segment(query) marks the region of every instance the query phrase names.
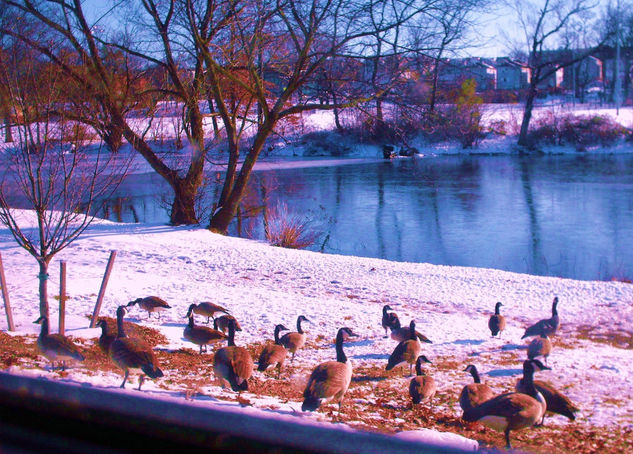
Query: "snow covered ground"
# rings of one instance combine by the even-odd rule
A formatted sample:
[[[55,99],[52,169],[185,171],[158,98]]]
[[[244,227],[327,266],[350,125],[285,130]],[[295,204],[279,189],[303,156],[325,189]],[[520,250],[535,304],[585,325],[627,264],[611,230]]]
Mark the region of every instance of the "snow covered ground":
[[[68,268],[66,334],[89,342],[100,335],[100,330],[87,328],[111,249],[118,252],[100,313],[114,318],[116,307],[139,297],[158,295],[173,307],[162,314],[162,320],[150,319],[135,306],[126,319],[160,330],[169,340],[161,349],[198,348],[182,338],[187,308],[192,303],[211,301],[229,308],[244,328],[235,339],[239,346],[271,339],[274,325],[280,322],[294,329],[297,316],[304,313],[313,323],[304,325],[309,334],[308,343],[284,374],[301,390],[311,369],[320,362],[334,359],[333,339],[339,326],[349,326],[362,337],[344,346],[356,370],[383,369],[396,343],[386,338],[380,325],[382,305],[391,304],[404,324],[415,318],[419,330],[434,342],[424,345],[424,352],[433,363],[425,368],[438,382],[439,393],[447,397],[436,404],[436,410],[461,415],[457,399],[461,387],[472,380],[463,370],[466,364],[473,363],[497,393],[511,389],[520,375],[527,342],[520,339],[525,327],[539,319],[549,317],[553,296],[558,296],[562,327],[549,360],[552,371],[541,372],[539,378],[549,381],[567,394],[581,408],[577,422],[592,427],[633,427],[633,350],[599,340],[631,335],[633,324],[633,285],[619,282],[582,281],[525,275],[493,270],[405,263],[276,248],[256,241],[221,236],[199,228],[114,223],[99,220],[78,240],[58,255],[51,265],[50,295],[58,295],[59,260],[66,260]],[[38,334],[38,269],[35,261],[15,244],[7,229],[0,229],[0,248],[18,332],[10,334]],[[61,378],[42,357],[38,364],[19,363],[8,368],[13,373],[75,381],[116,390],[122,380],[119,372],[93,374],[79,363]],[[362,382],[344,404],[362,412],[366,403],[376,402],[375,391],[386,384],[406,396],[409,378],[401,371],[388,374],[388,380]],[[272,408],[285,417],[298,417],[301,401],[249,396],[254,408]],[[502,312],[508,318],[508,327],[499,340],[491,338],[486,324],[497,300],[503,302]],[[210,375],[197,396],[212,395],[220,399],[234,394],[222,391]],[[142,393],[165,397],[165,387],[158,386],[170,378],[169,369],[162,380],[145,382]],[[52,332],[57,330],[57,301],[51,296]],[[187,390],[167,387],[172,398],[182,400]],[[548,418],[548,426],[567,425],[567,420],[559,416]],[[329,421],[329,417],[321,411],[301,417]],[[208,400],[194,398],[197,405],[221,405]],[[6,319],[2,313],[0,329],[7,331]],[[24,224],[32,224],[29,212],[24,212]],[[137,393],[129,384],[126,392]]]
[[[527,342],[520,339],[526,326],[550,315],[552,297],[558,296],[562,326],[548,364],[553,368],[536,377],[551,382],[581,408],[577,421],[584,428],[622,428],[633,431],[633,341],[633,285],[627,283],[584,281],[526,275],[493,270],[406,263],[275,248],[256,241],[221,236],[199,228],[138,224],[119,224],[98,220],[82,237],[57,256],[50,266],[49,295],[58,295],[59,260],[68,262],[66,334],[89,345],[101,331],[87,328],[111,249],[118,252],[100,315],[115,316],[116,307],[139,297],[158,295],[173,307],[162,315],[162,320],[150,319],[135,306],[127,316],[127,320],[158,329],[169,340],[159,348],[168,351],[197,347],[182,339],[188,305],[208,300],[229,308],[244,328],[237,336],[237,345],[260,344],[272,338],[273,326],[279,322],[294,329],[297,316],[304,313],[313,323],[304,325],[309,334],[308,343],[283,375],[300,394],[313,366],[334,358],[333,340],[339,326],[349,326],[362,337],[344,346],[357,371],[381,374],[396,343],[385,337],[380,323],[382,306],[389,303],[404,324],[415,318],[419,331],[431,338],[434,344],[424,344],[424,353],[434,362],[425,369],[437,379],[440,398],[433,411],[461,415],[457,399],[462,387],[472,379],[462,370],[469,363],[476,364],[484,380],[498,393],[512,389],[521,372]],[[38,317],[38,268],[34,259],[16,245],[8,230],[0,227],[0,247],[17,329],[12,335],[27,335],[33,343],[40,327],[32,322]],[[234,393],[222,390],[210,375],[207,383],[194,394],[195,405],[220,405],[248,411],[271,408],[280,417],[329,422],[331,418],[324,410],[306,416],[300,413],[301,400],[249,395],[252,407],[244,409],[235,402]],[[373,377],[352,384],[344,405],[353,407],[367,421],[381,416],[365,409],[383,405],[401,408],[401,402],[376,397],[388,387],[398,396],[406,396],[409,378],[400,372],[384,374],[384,382]],[[79,363],[63,375],[53,371],[42,357],[37,363],[23,361],[9,367],[11,373],[77,382],[117,390],[122,378],[118,371],[93,373]],[[311,165],[296,147],[281,146],[259,163],[259,167]],[[145,382],[142,393],[156,397],[181,400],[192,390],[181,387],[169,388],[170,372],[167,368],[163,379]],[[491,338],[486,324],[497,300],[503,302],[502,312],[508,318],[508,327],[499,340]],[[515,139],[497,137],[468,152],[488,153],[510,152]],[[331,113],[317,113],[306,120],[309,128],[323,129],[331,119]],[[424,154],[463,153],[458,145],[447,144],[419,150]],[[358,147],[352,157],[363,159],[382,159],[378,147]],[[397,410],[393,420],[380,423],[396,432],[405,426],[406,412]],[[629,128],[633,125],[633,109],[622,109],[616,119]],[[424,430],[403,435],[437,441],[437,435]],[[52,332],[57,330],[56,298],[50,297]],[[566,427],[567,420],[559,416],[548,418],[547,427]],[[510,108],[487,112],[488,119],[508,118]],[[348,157],[344,160],[330,159],[330,165],[356,162]],[[24,212],[24,225],[34,225],[29,212]],[[0,330],[7,331],[6,317],[0,314]],[[607,152],[631,152],[629,144]],[[594,110],[590,112],[615,116],[614,110]],[[147,165],[140,161],[137,172],[149,171]],[[274,379],[255,371],[255,376],[265,381]],[[358,427],[360,416],[345,423]],[[137,393],[131,386],[123,392]]]

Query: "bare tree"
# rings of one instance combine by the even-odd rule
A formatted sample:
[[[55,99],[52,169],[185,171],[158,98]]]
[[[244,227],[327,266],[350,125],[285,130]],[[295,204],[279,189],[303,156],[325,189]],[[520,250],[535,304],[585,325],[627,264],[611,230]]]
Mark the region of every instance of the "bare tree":
[[[619,35],[621,66],[624,70],[621,74],[617,74],[618,65],[614,64],[607,68],[605,66],[605,80],[606,88],[608,88],[611,100],[614,101],[616,89],[615,88],[618,78],[621,77],[622,88],[624,89],[623,99],[627,99],[630,94],[632,75],[630,70],[633,63],[633,17],[632,8],[633,4],[629,1],[622,0],[614,4],[610,2],[606,9],[600,22],[598,22],[598,32],[603,36],[604,46],[599,55],[605,60],[612,60],[614,63],[617,56],[617,38]]]
[[[383,2],[352,2],[344,0],[323,1],[265,0],[221,3],[212,11],[200,10],[200,5],[192,0],[187,0],[187,15],[197,48],[203,56],[210,89],[223,124],[229,152],[228,164],[222,192],[208,226],[213,230],[226,232],[245,193],[252,170],[265,144],[280,120],[310,110],[350,107],[366,100],[367,96],[351,96],[329,104],[310,102],[300,95],[301,89],[313,81],[330,59],[343,56],[360,58],[371,36],[399,27],[421,12],[415,1],[392,1],[402,12],[396,20],[382,23],[370,30],[365,26]],[[245,121],[249,122],[249,143],[244,153],[241,167],[236,166],[240,157],[240,140],[247,129],[243,127]],[[257,121],[253,121],[254,116],[248,115],[250,99],[255,99],[262,112]],[[239,111],[225,92],[228,87],[242,94]],[[273,85],[266,82],[272,78],[276,81]]]
[[[528,146],[528,133],[535,100],[542,84],[562,69],[582,60],[592,54],[600,43],[596,40],[595,45],[574,54],[560,52],[565,44],[564,33],[575,21],[587,21],[596,5],[588,0],[515,0],[512,4],[523,33],[528,53],[528,66],[531,72],[530,80],[518,142],[520,146]]]
[[[175,43],[181,43],[176,21],[176,1],[164,2],[142,0],[138,13],[146,22],[144,30],[154,32],[150,38],[146,33],[130,38],[129,34],[138,33],[138,29],[130,28],[122,39],[110,39],[107,33],[96,33],[102,28],[97,26],[98,18],[91,22],[87,19],[82,0],[44,0],[37,2],[26,0],[0,0],[4,16],[0,31],[29,45],[76,83],[88,102],[97,106],[103,118],[102,123],[112,130],[121,132],[127,141],[173,189],[174,197],[171,206],[170,220],[171,224],[193,224],[198,222],[195,207],[199,189],[202,184],[205,158],[204,133],[198,100],[203,98],[202,86],[204,81],[201,62],[194,63],[194,71],[190,71],[182,65],[178,55],[174,51]],[[122,104],[118,87],[118,66],[109,64],[109,57],[117,49],[156,65],[166,76],[169,86],[156,88],[155,93],[177,99],[184,103],[184,112],[191,149],[189,164],[185,170],[170,166],[171,162],[153,148],[145,135],[146,131],[139,131],[130,123]],[[80,65],[69,65],[65,59],[70,48]],[[19,25],[25,22],[30,30],[37,30],[38,34],[26,33]],[[132,48],[130,43],[138,43],[146,48]],[[118,3],[115,8],[123,8],[124,4]],[[135,16],[128,12],[128,17]]]
[[[48,291],[48,267],[53,257],[79,237],[93,220],[100,200],[107,199],[125,175],[127,162],[108,160],[100,145],[88,145],[83,129],[75,122],[54,114],[62,85],[68,83],[60,71],[39,61],[33,53],[14,52],[2,67],[2,78],[20,115],[16,144],[5,148],[3,172],[0,182],[0,222],[7,227],[18,244],[34,257],[39,265],[39,307],[41,315],[49,316]],[[28,213],[19,208],[32,210],[36,227],[34,229]]]
[[[99,111],[108,127],[120,130],[125,138],[170,185],[174,193],[170,218],[171,224],[198,223],[196,204],[204,179],[204,165],[208,152],[205,128],[206,117],[221,120],[213,125],[215,137],[222,136],[227,150],[226,167],[219,198],[209,223],[210,229],[226,232],[244,194],[253,168],[265,143],[281,120],[315,109],[343,109],[382,95],[391,84],[389,79],[374,93],[338,92],[332,103],[315,103],[301,93],[331,61],[362,61],[374,37],[398,54],[404,27],[441,0],[374,0],[364,1],[334,0],[220,0],[212,2],[197,0],[139,0],[130,4],[116,3],[112,11],[125,14],[124,29],[108,32],[113,22],[100,24],[98,19],[88,20],[81,0],[0,0],[3,9],[38,31],[37,37],[26,35],[14,26],[16,21],[4,21],[0,30],[38,50],[45,58],[81,87],[81,91]],[[189,165],[176,167],[155,149],[145,136],[134,128],[120,102],[116,65],[108,65],[108,57],[116,54],[117,50],[156,68],[165,76],[165,85],[151,87],[158,97],[179,101],[183,107],[183,126],[189,140]],[[70,49],[81,65],[68,65],[62,56]],[[387,77],[398,79],[401,68],[399,58],[394,58],[398,68]],[[205,100],[211,113],[204,113],[200,100]]]

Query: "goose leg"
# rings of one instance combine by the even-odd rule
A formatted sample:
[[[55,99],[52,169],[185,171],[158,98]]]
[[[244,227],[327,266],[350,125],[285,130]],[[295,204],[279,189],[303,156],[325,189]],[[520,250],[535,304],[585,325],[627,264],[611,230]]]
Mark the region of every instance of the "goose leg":
[[[145,375],[141,375],[139,378],[139,383],[138,390],[140,391],[145,378]]]
[[[504,432],[505,434],[506,445],[506,449],[511,449],[510,436],[510,429],[508,428],[506,428]]]
[[[120,388],[124,388],[124,387],[129,375],[129,371],[127,369],[125,372],[124,379],[121,385],[120,384]]]

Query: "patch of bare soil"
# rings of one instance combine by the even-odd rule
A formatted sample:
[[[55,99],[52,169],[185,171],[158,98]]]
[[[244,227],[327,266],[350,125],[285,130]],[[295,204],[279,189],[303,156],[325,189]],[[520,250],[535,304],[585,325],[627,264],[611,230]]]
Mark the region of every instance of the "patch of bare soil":
[[[577,327],[576,333],[576,337],[594,342],[608,345],[614,347],[624,349],[633,349],[633,331],[621,330],[610,330],[589,325],[581,325]]]

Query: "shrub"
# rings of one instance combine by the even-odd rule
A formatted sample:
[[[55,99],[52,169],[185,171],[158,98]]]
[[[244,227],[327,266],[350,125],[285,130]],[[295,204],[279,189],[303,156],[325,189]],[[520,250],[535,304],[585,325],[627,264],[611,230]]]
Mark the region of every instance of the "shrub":
[[[319,234],[311,230],[311,223],[308,219],[302,218],[297,215],[290,212],[286,204],[280,203],[274,208],[268,208],[266,215],[264,217],[264,230],[266,239],[271,245],[293,249],[304,249],[314,244],[319,237]]]
[[[584,151],[589,146],[595,145],[606,146],[612,145],[618,140],[624,137],[631,137],[627,129],[608,117],[596,116],[580,116],[566,115],[560,118],[552,114],[535,122],[535,127],[529,134],[529,142],[533,147],[540,144],[555,145],[568,145],[573,146],[579,151]]]

